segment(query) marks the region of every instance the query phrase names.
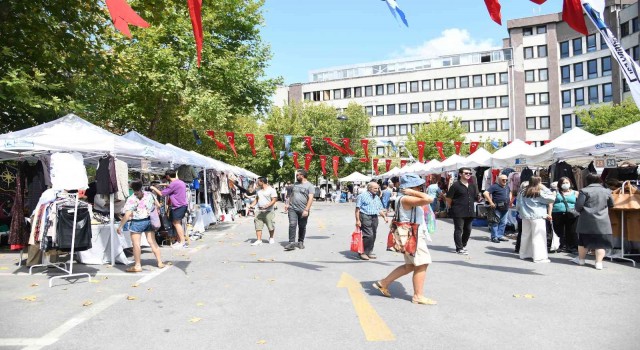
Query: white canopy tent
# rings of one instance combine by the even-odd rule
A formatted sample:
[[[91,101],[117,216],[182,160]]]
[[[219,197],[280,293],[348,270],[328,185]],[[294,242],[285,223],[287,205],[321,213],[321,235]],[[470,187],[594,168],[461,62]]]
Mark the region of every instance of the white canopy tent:
[[[443,161],[440,166],[442,172],[443,171],[451,171],[456,170],[464,165],[466,158],[458,155],[454,154]]]
[[[172,162],[175,164],[185,164],[189,165],[193,164],[194,160],[192,157],[189,157],[185,154],[180,152],[174,151],[176,150],[165,145],[149,138],[135,131],[131,131],[121,136],[124,138],[143,144],[156,147],[160,149],[163,149],[170,153],[172,157]]]
[[[541,147],[536,147],[534,153],[526,157],[526,164],[545,165],[551,163],[556,158],[555,154],[557,150],[569,147],[571,147],[576,144],[595,137],[596,136],[579,128],[574,128]]]
[[[365,175],[356,171],[349,175],[343,178],[338,179],[341,182],[367,182],[371,181],[371,177]]]
[[[620,157],[638,156],[640,153],[640,122],[635,123],[627,126],[601,135],[590,138],[581,142],[569,143],[558,148],[554,153],[554,157],[564,159],[571,159],[587,157],[610,155]]]
[[[532,156],[536,154],[536,149],[534,146],[530,145],[519,139],[515,139],[507,146],[495,152],[492,156],[492,166],[497,167],[507,167],[517,165],[526,165],[527,160]]]
[[[415,162],[400,169],[397,175],[401,175],[413,173],[417,173],[420,168],[424,165],[418,162]]]
[[[422,176],[427,175],[428,175],[440,172],[438,169],[440,169],[442,163],[435,159],[433,159],[427,163],[422,165],[418,171],[418,174]]]
[[[488,152],[485,148],[481,147],[472,154],[467,157],[466,158],[463,166],[472,168],[479,167],[487,167],[491,166],[492,154]]]
[[[394,167],[388,172],[375,176],[374,177],[374,178],[379,179],[389,178],[394,176],[398,176],[400,173],[400,168],[396,167]]]

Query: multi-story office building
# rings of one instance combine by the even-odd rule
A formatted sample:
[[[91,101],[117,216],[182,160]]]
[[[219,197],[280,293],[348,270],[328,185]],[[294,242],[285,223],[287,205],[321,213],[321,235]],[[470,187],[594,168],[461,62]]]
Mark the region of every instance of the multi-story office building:
[[[539,144],[581,124],[574,112],[576,108],[604,103],[619,102],[628,95],[618,66],[600,35],[585,16],[590,35],[584,36],[570,28],[558,13],[511,20],[507,24],[509,37],[503,40],[503,48],[491,51],[461,54],[433,58],[389,61],[319,70],[310,72],[310,82],[281,88],[275,105],[295,101],[308,101],[330,104],[340,111],[353,101],[360,104],[371,117],[371,136],[381,140],[400,141],[421,123],[427,123],[440,115],[460,117],[467,132],[467,141],[477,141],[489,138],[506,141],[517,138]],[[639,10],[637,1],[619,0],[607,0],[604,20],[636,61],[640,58]]]

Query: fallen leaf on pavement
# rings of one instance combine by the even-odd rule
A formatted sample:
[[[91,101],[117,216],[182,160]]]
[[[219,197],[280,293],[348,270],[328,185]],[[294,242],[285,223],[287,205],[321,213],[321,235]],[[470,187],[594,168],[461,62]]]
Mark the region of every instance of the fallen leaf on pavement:
[[[82,306],[84,307],[92,305],[94,303],[90,300],[86,300],[88,301],[83,302]]]
[[[137,283],[134,284],[130,286],[134,288],[140,287],[139,286],[139,284]]]
[[[274,282],[277,280],[273,279],[268,279],[268,282]]]
[[[100,281],[94,278],[95,279],[91,279],[90,282],[91,283],[100,283]]]
[[[189,322],[192,323],[196,323],[202,320],[202,318],[194,317],[190,319]]]
[[[515,298],[519,298],[522,296],[519,294],[513,294],[513,297]]]
[[[3,266],[1,268],[0,266],[0,270],[7,270],[10,268]]]
[[[147,291],[151,291],[152,289],[153,288],[148,288]]]
[[[258,344],[262,345],[267,343],[266,340],[260,340],[255,343]]]
[[[273,258],[267,259],[261,258],[256,260],[259,262],[269,262],[276,261]]]
[[[249,254],[252,256],[256,256],[258,254],[254,253]]]
[[[40,285],[37,283],[33,283],[32,282],[31,287],[36,287]]]
[[[535,296],[531,294],[525,294],[524,297],[528,299],[532,299],[536,297]]]
[[[197,304],[196,302],[196,306],[202,306],[206,305],[202,302],[198,302]]]
[[[134,296],[127,296],[127,297],[126,299],[130,301],[135,300],[138,298]]]
[[[245,265],[241,265],[240,268],[244,269],[245,267]]]
[[[36,301],[37,297],[33,295],[29,295],[31,296],[27,296],[22,298],[23,300],[31,302]]]
[[[173,265],[173,262],[170,261],[165,264],[167,265]]]
[[[106,276],[102,278],[104,279],[102,280],[107,280],[108,278],[108,276]]]

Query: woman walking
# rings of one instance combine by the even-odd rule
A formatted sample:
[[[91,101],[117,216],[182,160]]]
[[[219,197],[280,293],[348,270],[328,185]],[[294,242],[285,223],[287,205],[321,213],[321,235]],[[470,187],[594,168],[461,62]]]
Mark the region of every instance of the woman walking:
[[[594,174],[589,174],[586,179],[587,186],[580,191],[576,203],[576,210],[581,214],[577,220],[578,244],[578,256],[570,261],[580,265],[584,265],[587,249],[595,249],[595,267],[598,271],[603,269],[603,259],[605,255],[605,249],[612,249],[612,230],[608,210],[609,208],[613,207],[613,200],[610,190],[602,186],[600,178]]]
[[[547,248],[546,221],[552,218],[547,214],[548,204],[555,202],[555,193],[551,192],[548,188],[541,184],[541,177],[533,176],[526,187],[518,193],[516,207],[522,220],[522,232],[519,253],[520,259],[532,258],[534,263],[549,263]]]
[[[427,298],[423,295],[424,285],[427,269],[432,260],[427,246],[426,227],[422,206],[430,204],[434,199],[421,191],[422,185],[426,182],[415,174],[406,174],[401,177],[399,195],[396,201],[396,208],[399,212],[399,222],[410,222],[414,217],[415,223],[419,224],[417,240],[417,247],[415,257],[405,252],[404,257],[405,263],[392,271],[388,276],[381,280],[373,283],[373,287],[381,292],[384,296],[391,297],[390,291],[388,289],[389,285],[398,278],[413,272],[412,278],[414,291],[412,299],[413,304],[434,305],[438,303],[434,300]]]
[[[564,251],[573,253],[577,252],[578,237],[576,229],[578,214],[575,208],[578,192],[572,189],[569,177],[561,177],[558,182],[558,191],[551,211],[553,227],[560,240],[560,246],[558,250],[560,252]]]

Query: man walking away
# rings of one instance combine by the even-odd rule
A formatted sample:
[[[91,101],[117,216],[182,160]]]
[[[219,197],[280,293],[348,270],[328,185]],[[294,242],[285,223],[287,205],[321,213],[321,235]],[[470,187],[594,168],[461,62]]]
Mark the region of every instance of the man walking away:
[[[276,190],[268,184],[267,178],[263,177],[259,177],[257,181],[257,186],[258,190],[256,199],[250,204],[249,209],[253,208],[257,206],[258,211],[255,215],[254,222],[256,233],[256,241],[252,243],[252,246],[257,246],[262,244],[262,231],[265,224],[269,231],[270,238],[269,239],[269,244],[275,244],[274,235],[274,220],[275,218],[274,207],[278,199],[278,196]]]
[[[179,240],[180,241],[171,246],[177,249],[186,248],[186,245],[182,221],[187,211],[188,205],[186,194],[186,186],[184,182],[177,178],[176,171],[174,170],[167,170],[165,173],[165,177],[170,183],[165,189],[161,191],[152,185],[150,188],[156,195],[166,197],[168,196],[171,202],[171,220]]]
[[[375,243],[378,224],[378,215],[383,216],[385,223],[388,222],[385,211],[379,196],[377,195],[379,191],[379,185],[375,182],[370,182],[367,186],[367,191],[361,194],[357,198],[355,212],[356,226],[361,229],[363,236],[364,253],[359,255],[362,260],[376,259],[376,256],[372,253]]]
[[[389,186],[385,184],[384,186],[383,184],[383,189],[381,197],[382,205],[385,210],[388,211],[390,203],[390,200],[392,193],[391,187],[390,189]]]
[[[498,178],[498,182],[490,186],[484,193],[485,198],[496,215],[501,220],[497,223],[491,223],[489,224],[491,235],[491,241],[494,243],[499,243],[502,241],[509,241],[504,236],[507,221],[507,217],[509,206],[512,201],[512,195],[507,183],[508,180],[506,175],[500,175]]]
[[[446,201],[450,208],[450,215],[453,219],[454,225],[454,240],[457,254],[468,255],[468,251],[465,249],[470,236],[472,222],[475,215],[474,202],[479,199],[479,191],[475,184],[469,183],[472,173],[470,168],[463,167],[459,169],[458,176],[458,181],[452,184],[447,194]]]
[[[296,175],[296,183],[293,184],[288,203],[285,206],[285,210],[288,211],[289,225],[289,244],[284,247],[287,252],[296,249],[294,248],[304,249],[304,240],[306,232],[306,227],[315,191],[314,187],[307,179],[307,171],[303,170],[297,170]],[[298,229],[298,241],[296,244],[296,226]]]

